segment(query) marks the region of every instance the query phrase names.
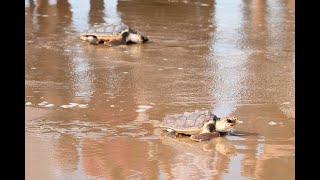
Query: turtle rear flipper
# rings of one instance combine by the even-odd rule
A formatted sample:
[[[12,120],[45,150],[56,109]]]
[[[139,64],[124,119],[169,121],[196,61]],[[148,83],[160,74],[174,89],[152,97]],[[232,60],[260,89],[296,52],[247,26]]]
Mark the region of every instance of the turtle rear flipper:
[[[206,132],[208,133],[203,133],[191,135],[190,139],[194,140],[195,141],[207,141],[220,136],[219,132]]]

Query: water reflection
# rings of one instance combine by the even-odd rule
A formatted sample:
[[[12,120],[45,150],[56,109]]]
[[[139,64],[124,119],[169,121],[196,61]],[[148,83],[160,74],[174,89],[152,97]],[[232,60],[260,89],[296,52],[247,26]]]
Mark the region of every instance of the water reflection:
[[[104,12],[105,18],[105,20],[107,24],[118,24],[122,22],[119,12],[117,11],[118,5],[118,0],[106,0],[104,1],[106,5],[106,7]]]
[[[25,0],[25,7],[32,8],[34,8],[36,6],[36,2],[33,0]]]
[[[235,110],[239,100],[243,99],[245,89],[242,87],[244,86],[243,82],[246,77],[247,72],[245,67],[247,59],[247,54],[246,50],[242,48],[241,42],[242,38],[241,30],[242,26],[242,17],[240,9],[241,2],[237,1],[230,1],[227,3],[223,3],[218,0],[215,6],[215,13],[213,19],[216,28],[210,43],[210,50],[208,58],[209,63],[212,68],[209,76],[217,77],[212,85],[212,94],[215,99],[213,107],[213,111],[219,116],[225,116],[233,113]]]
[[[283,22],[288,18],[278,18],[288,13],[286,7],[277,4],[277,1],[257,1],[250,3],[246,3],[243,7],[243,33],[243,47],[249,47],[254,50],[247,57],[248,62],[246,67],[250,72],[245,80],[247,87],[246,92],[249,96],[248,102],[252,105],[246,106],[261,110],[270,109],[269,112],[276,111],[282,116],[275,117],[273,113],[261,113],[261,117],[266,119],[255,117],[249,112],[246,121],[252,121],[252,124],[259,127],[247,127],[256,131],[259,129],[263,132],[264,137],[262,141],[258,139],[249,139],[244,143],[247,150],[241,160],[242,171],[241,172],[243,176],[251,177],[272,179],[272,176],[278,179],[294,179],[294,156],[294,145],[291,140],[294,136],[293,129],[293,124],[290,120],[295,109],[288,110],[292,112],[287,113],[282,106],[284,101],[291,105],[294,98],[292,93],[294,90],[294,79],[291,75],[295,73],[293,69],[286,69],[293,64],[294,56],[283,56],[285,49],[293,51],[291,44],[293,35],[286,35],[294,30],[292,29],[286,29],[287,23]],[[277,128],[271,128],[267,123],[274,119],[282,119],[285,124]],[[266,168],[275,158],[279,158],[279,164]],[[269,107],[260,107],[260,101],[264,104],[269,104]],[[281,136],[284,141],[274,141]],[[280,168],[287,175],[278,173]],[[243,107],[236,112],[244,111]],[[281,41],[282,37],[287,40]],[[277,31],[275,27],[282,30]],[[282,162],[287,162],[285,166]],[[283,77],[284,74],[289,76]],[[282,110],[283,114],[278,111]],[[284,8],[276,8],[280,6]],[[281,88],[286,87],[286,90]],[[256,107],[253,106],[256,102]]]
[[[56,5],[57,10],[57,14],[59,21],[60,24],[69,28],[70,25],[72,21],[72,17],[73,15],[71,11],[71,6],[68,0],[57,0]]]
[[[84,29],[88,28],[89,18],[90,5],[90,1],[88,0],[84,0],[80,1],[76,0],[69,0],[69,2],[71,6],[73,16],[72,17],[72,23],[74,28],[79,32],[83,32],[84,30]]]
[[[83,151],[82,149],[83,157],[83,166],[85,171],[88,175],[100,178],[107,179],[125,179],[129,178],[138,179],[157,179],[158,173],[157,159],[152,156],[157,156],[156,151],[157,145],[151,142],[138,141],[134,140],[129,141],[125,139],[118,139],[101,141],[97,141],[86,139],[83,143]]]
[[[75,98],[80,98],[80,99],[86,101],[84,102],[89,102],[90,98],[94,91],[93,86],[94,75],[90,70],[90,63],[88,62],[88,58],[84,58],[75,56],[76,57],[71,58],[72,62],[72,76],[74,81],[73,84],[74,94]],[[76,100],[78,99],[75,99],[72,101]]]
[[[31,101],[35,109],[43,109],[36,104],[45,100],[56,105],[51,110],[51,114],[39,119],[32,119],[28,124],[25,131],[36,137],[54,137],[53,143],[49,138],[40,139],[53,146],[51,153],[57,162],[51,168],[58,177],[73,179],[97,178],[106,179],[186,179],[234,179],[249,178],[260,179],[264,177],[271,179],[273,174],[282,179],[294,179],[294,25],[294,2],[290,0],[274,1],[171,1],[159,0],[113,1],[38,0],[25,2],[26,36],[26,101]],[[219,138],[209,142],[200,143],[190,142],[188,138],[179,140],[161,138],[156,125],[165,114],[178,113],[203,108],[213,108],[217,115],[235,114],[244,122],[238,126],[241,132],[253,133],[247,136]],[[124,21],[139,30],[148,32],[152,41],[146,44],[110,48],[90,46],[77,40],[76,34],[97,23],[110,24]],[[59,106],[71,102],[86,103],[89,107],[64,109]],[[34,114],[30,108],[26,108],[26,115]],[[276,122],[274,126],[269,125],[270,120]]]
[[[65,63],[64,60],[65,56],[61,56],[60,50],[64,50],[63,44],[65,44],[62,40],[57,46],[57,40],[59,43],[59,37],[66,37],[68,36],[66,32],[62,30],[61,26],[69,26],[71,22],[71,13],[68,1],[61,0],[56,3],[44,1],[45,0],[37,0],[35,9],[31,9],[34,21],[30,23],[25,24],[26,29],[31,31],[26,31],[28,39],[26,42],[26,80],[27,80],[26,84],[30,84],[30,82],[40,83],[44,78],[47,83],[46,87],[51,87],[55,85],[59,85],[61,82],[61,71],[60,66]],[[26,91],[27,95],[32,97],[37,102],[41,101],[41,98],[48,97],[47,101],[62,102],[59,98],[60,93],[51,88],[47,91],[38,91],[45,87],[37,86],[33,86],[32,91]],[[43,58],[43,54],[46,54],[48,58]]]
[[[104,0],[90,0],[90,4],[89,19],[88,24],[91,24],[89,25],[104,23],[104,11],[105,7],[104,6]]]
[[[195,143],[188,138],[175,139],[167,138],[162,139],[162,144],[170,147],[174,149],[172,158],[166,159],[160,159],[163,164],[169,164],[170,166],[162,170],[165,171],[170,171],[166,174],[172,174],[173,177],[168,177],[169,179],[173,178],[182,179],[221,179],[222,173],[224,169],[226,169],[230,161],[230,157],[235,156],[237,152],[233,144],[224,138],[217,138],[211,141],[207,142]]]
[[[83,149],[83,166],[87,175],[100,178],[113,179],[137,178],[158,179],[160,175],[163,179],[184,179],[189,178],[193,179],[206,178],[221,178],[221,174],[219,173],[225,169],[230,157],[235,155],[235,149],[232,144],[224,139],[219,138],[211,142],[207,142],[196,144],[189,139],[183,139],[178,141],[174,139],[164,139],[160,142],[156,141],[138,141],[135,139],[128,140],[124,139],[111,139],[104,141],[95,141],[87,139],[82,143]],[[223,152],[223,156],[218,154]]]
[[[77,150],[78,140],[70,135],[64,135],[60,137],[54,147],[55,149],[55,158],[57,161],[59,165],[59,166],[64,167],[65,170],[70,171],[72,172],[77,170],[77,166],[79,162],[79,154]]]

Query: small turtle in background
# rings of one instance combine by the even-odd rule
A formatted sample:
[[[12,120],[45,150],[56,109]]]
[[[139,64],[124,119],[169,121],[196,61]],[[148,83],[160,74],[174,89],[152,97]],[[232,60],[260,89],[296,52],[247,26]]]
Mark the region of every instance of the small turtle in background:
[[[114,24],[108,25],[104,24],[100,25],[96,25],[90,28],[84,33],[79,36],[80,39],[88,42],[93,45],[104,44],[110,46],[124,45],[132,43],[137,43],[137,44],[146,42],[148,40],[147,36],[143,35],[143,33],[137,31],[122,23],[118,23],[120,24]]]
[[[217,116],[207,110],[205,111],[199,111],[197,110],[193,112],[185,112],[184,114],[168,115],[164,118],[159,127],[163,127],[167,133],[167,137],[168,136],[176,138],[179,134],[190,135],[190,139],[197,141],[201,141],[210,140],[213,138],[228,134],[235,126],[238,122],[238,117],[230,116],[218,118]]]

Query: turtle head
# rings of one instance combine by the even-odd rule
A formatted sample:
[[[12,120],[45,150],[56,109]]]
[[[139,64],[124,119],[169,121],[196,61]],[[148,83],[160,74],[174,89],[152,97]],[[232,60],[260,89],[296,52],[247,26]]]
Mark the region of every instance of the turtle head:
[[[149,40],[148,39],[146,36],[139,32],[135,33],[129,33],[128,37],[126,39],[127,42],[138,43],[143,43]]]
[[[216,120],[216,125],[215,123],[216,129],[217,131],[222,132],[228,132],[236,126],[238,122],[238,118],[234,116],[228,116],[224,117],[219,118],[221,119]]]
[[[143,43],[144,42],[145,42],[149,40],[147,36],[140,32],[137,32],[137,35],[141,37]]]
[[[127,29],[121,32],[120,35],[123,36],[121,37],[127,41],[125,42],[132,43],[143,43],[147,41],[148,41],[147,35],[146,37],[143,33],[135,31],[135,30],[128,28],[130,29]]]

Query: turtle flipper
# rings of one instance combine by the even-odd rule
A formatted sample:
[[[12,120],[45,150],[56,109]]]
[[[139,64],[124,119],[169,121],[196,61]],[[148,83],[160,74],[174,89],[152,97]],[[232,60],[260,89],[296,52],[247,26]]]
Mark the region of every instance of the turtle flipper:
[[[171,129],[167,129],[163,130],[165,131],[165,136],[173,138],[177,138],[178,134],[177,132]]]
[[[92,38],[89,43],[89,44],[94,45],[100,44],[99,43],[99,42],[97,38],[96,37],[92,37]]]
[[[194,140],[195,141],[207,141],[220,136],[219,132],[206,132],[208,133],[203,133],[191,135],[190,139]]]

